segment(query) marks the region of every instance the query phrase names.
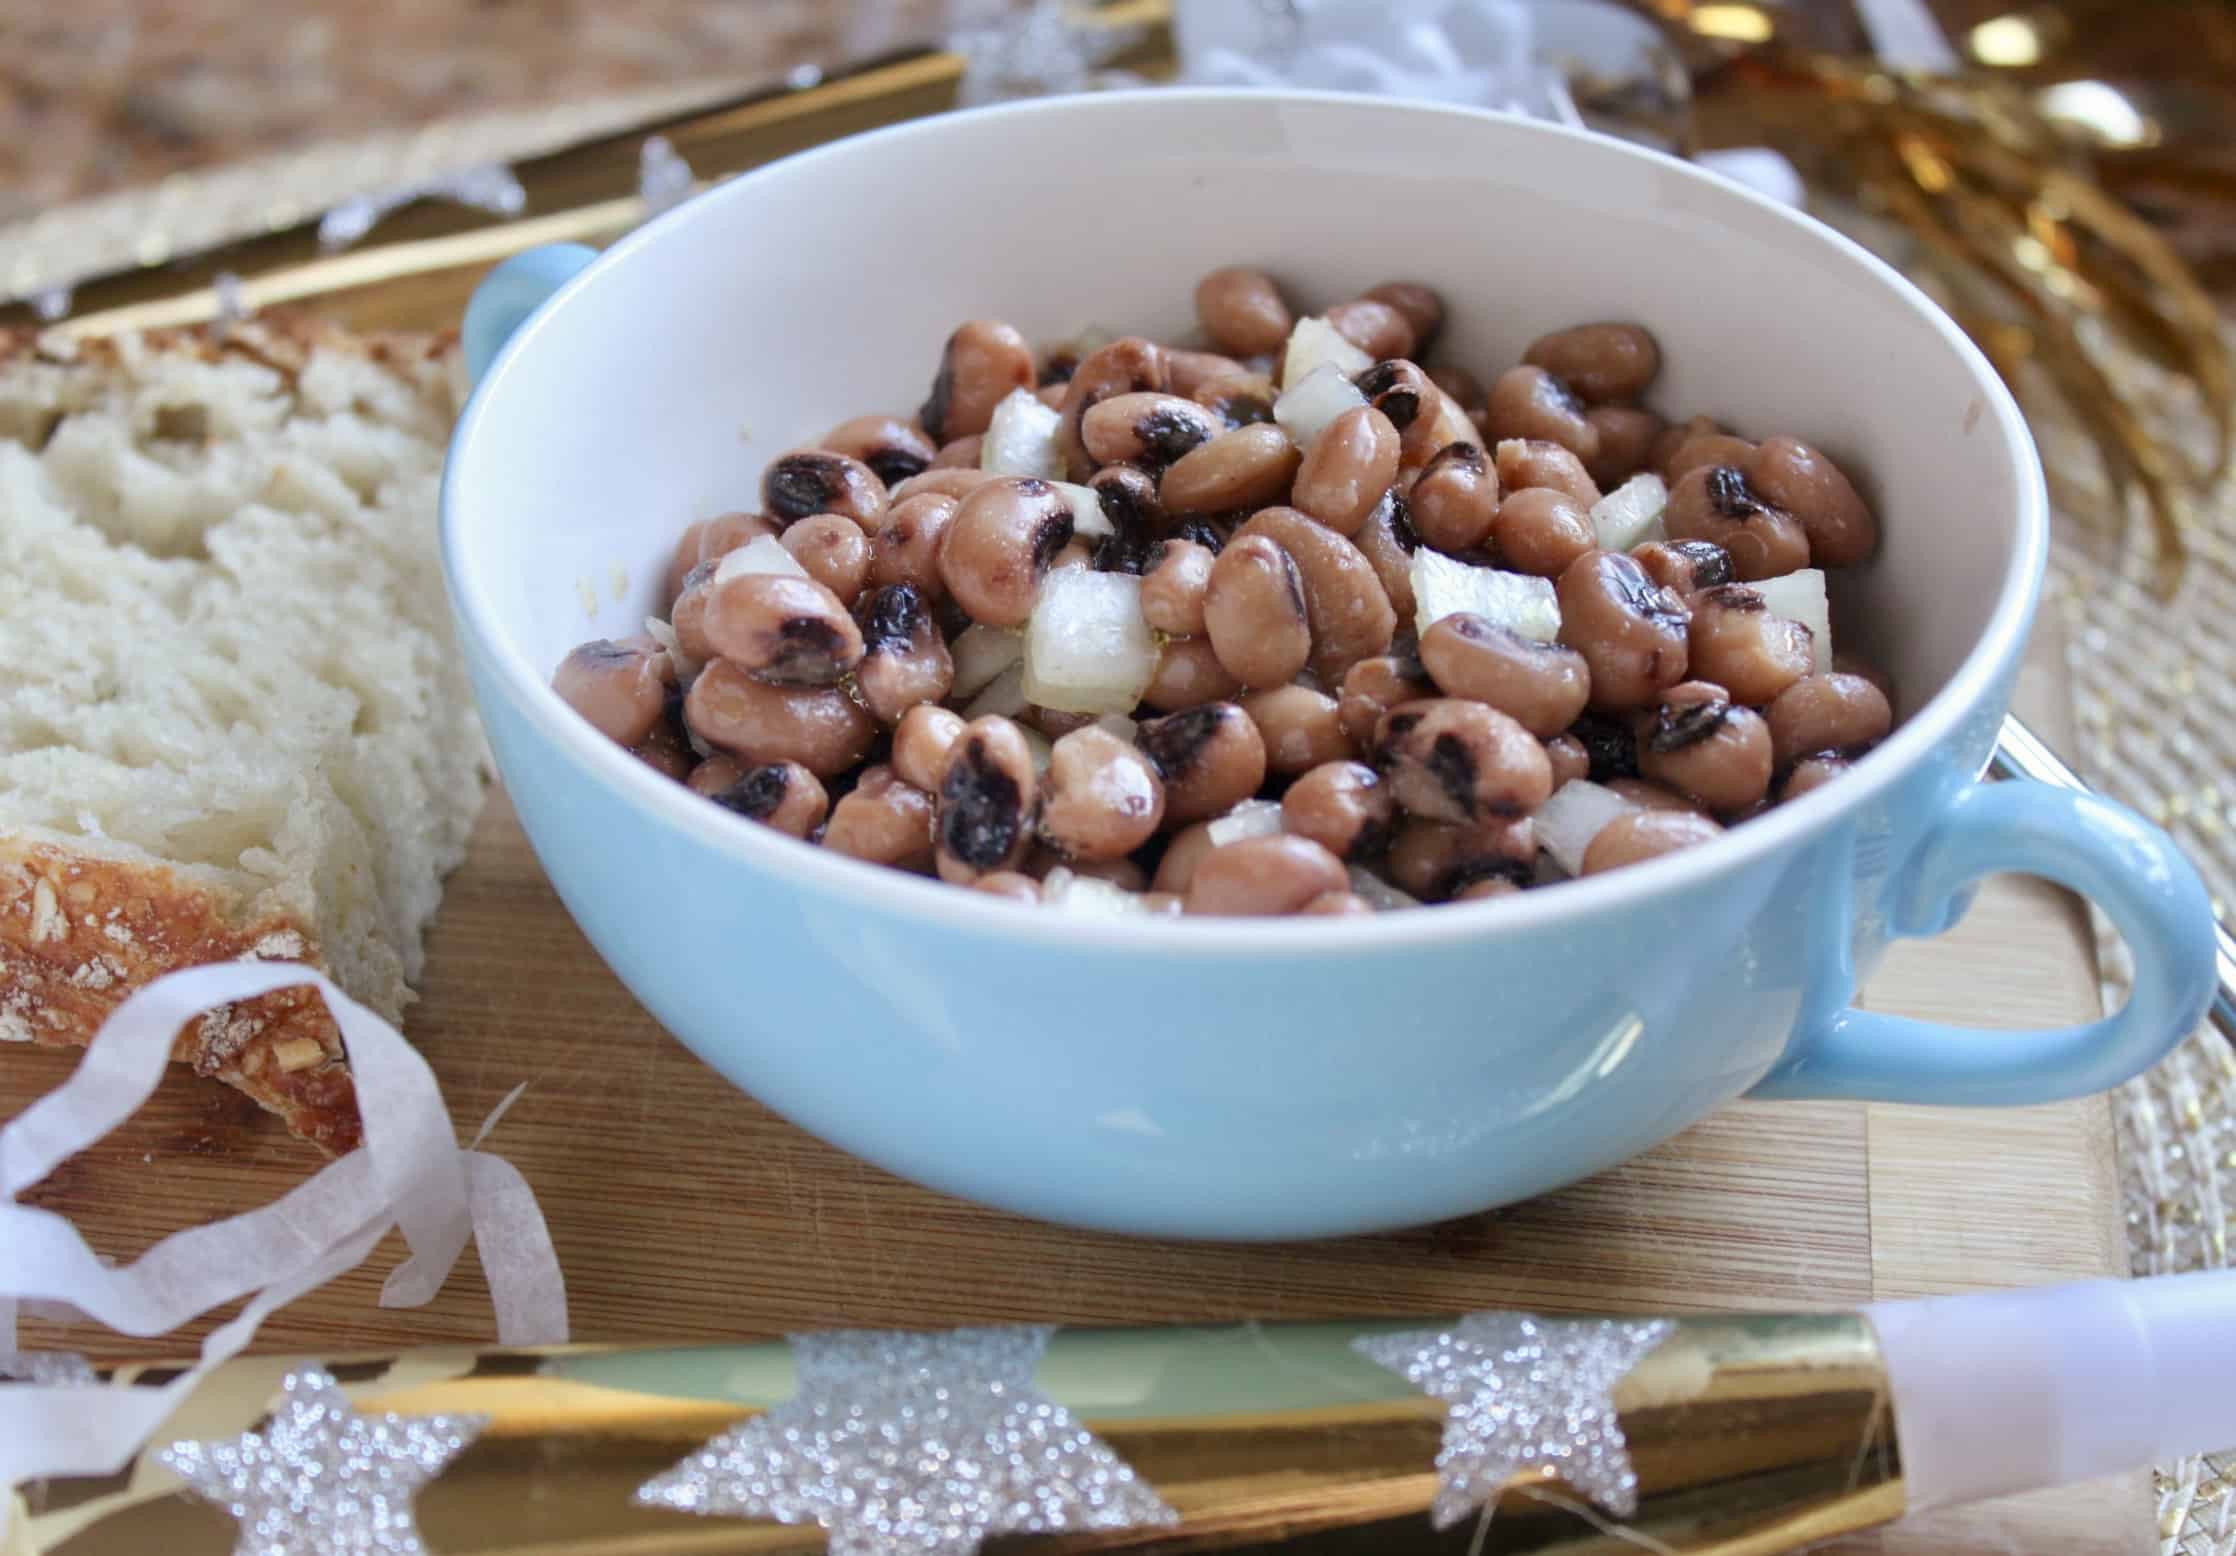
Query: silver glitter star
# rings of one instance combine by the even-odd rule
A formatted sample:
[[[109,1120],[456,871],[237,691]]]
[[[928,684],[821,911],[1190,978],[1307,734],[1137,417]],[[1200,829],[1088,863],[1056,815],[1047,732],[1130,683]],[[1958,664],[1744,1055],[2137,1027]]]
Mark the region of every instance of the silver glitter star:
[[[700,1451],[638,1490],[638,1503],[697,1513],[819,1524],[828,1532],[830,1556],[971,1556],[987,1534],[1119,1529],[1177,1523],[1176,1514],[1103,1442],[1035,1388],[1031,1376],[1052,1332],[1044,1327],[967,1328],[940,1334],[840,1331],[792,1337],[799,1384],[792,1399],[707,1443]]]
[[[1439,1489],[1431,1510],[1437,1528],[1448,1527],[1495,1499],[1515,1476],[1532,1471],[1548,1472],[1610,1512],[1624,1517],[1636,1511],[1637,1481],[1611,1395],[1614,1386],[1674,1329],[1664,1320],[1554,1320],[1509,1311],[1466,1316],[1448,1330],[1407,1332],[1356,1339],[1354,1349],[1450,1406],[1438,1457]]]
[[[241,1524],[235,1556],[425,1556],[412,1508],[412,1497],[478,1436],[488,1422],[485,1415],[359,1415],[329,1373],[308,1368],[286,1375],[281,1403],[266,1431],[226,1441],[174,1443],[160,1451],[159,1460],[199,1495],[228,1509]]]

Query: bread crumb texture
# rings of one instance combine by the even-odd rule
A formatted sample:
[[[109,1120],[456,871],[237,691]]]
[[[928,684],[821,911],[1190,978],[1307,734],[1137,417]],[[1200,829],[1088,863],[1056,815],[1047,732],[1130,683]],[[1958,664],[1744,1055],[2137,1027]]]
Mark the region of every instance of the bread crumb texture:
[[[24,334],[0,338],[0,1041],[83,1044],[131,990],[176,967],[226,959],[301,961],[324,967],[355,999],[400,1020],[446,873],[460,862],[489,768],[448,621],[436,545],[437,487],[455,403],[452,342],[440,338],[354,337],[304,321],[265,321],[226,333],[183,332],[75,342]],[[173,1057],[236,1086],[330,1151],[355,1144],[358,1118],[338,1035],[319,998],[302,988],[214,1012],[180,1032]]]

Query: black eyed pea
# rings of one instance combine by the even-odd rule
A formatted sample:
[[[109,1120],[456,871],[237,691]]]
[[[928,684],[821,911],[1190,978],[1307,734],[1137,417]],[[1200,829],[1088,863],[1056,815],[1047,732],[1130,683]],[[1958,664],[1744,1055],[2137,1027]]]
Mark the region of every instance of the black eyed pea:
[[[1586,417],[1599,434],[1600,449],[1597,457],[1586,462],[1588,472],[1603,490],[1611,490],[1633,475],[1650,467],[1651,453],[1665,426],[1662,417],[1644,408],[1621,405],[1595,405]]]
[[[762,515],[735,511],[689,525],[680,539],[666,578],[667,598],[671,602],[681,594],[686,577],[700,564],[715,560],[761,536],[779,535],[780,525]]]
[[[865,706],[884,724],[897,725],[914,707],[943,701],[953,683],[953,661],[944,636],[920,592],[908,583],[885,586],[864,597],[856,613],[865,649],[854,670],[855,688]],[[929,789],[932,785],[911,780],[917,787]]]
[[[1298,912],[1300,916],[1352,916],[1370,914],[1376,911],[1372,905],[1353,891],[1324,892],[1305,904]]]
[[[1130,393],[1162,393],[1169,388],[1169,366],[1164,348],[1141,337],[1122,337],[1095,350],[1082,360],[1070,380],[1060,415],[1059,439],[1072,481],[1086,481],[1103,462],[1090,458],[1083,439],[1083,421],[1087,411],[1104,400]]]
[[[1170,540],[1159,543],[1148,555],[1142,575],[1141,606],[1143,618],[1152,629],[1176,637],[1196,636],[1204,631],[1204,600],[1216,554],[1200,544],[1186,540]]]
[[[1158,712],[1175,713],[1204,703],[1231,700],[1245,689],[1224,665],[1207,635],[1169,638],[1161,647],[1158,662],[1141,701]]]
[[[1388,784],[1374,768],[1354,760],[1332,760],[1311,768],[1294,781],[1282,796],[1283,828],[1287,833],[1312,839],[1340,859],[1356,863],[1373,857],[1387,845],[1397,820],[1397,804]]]
[[[671,779],[681,781],[687,778],[698,758],[689,746],[680,721],[681,692],[670,687],[666,709],[643,740],[630,747],[631,753],[647,765]]]
[[[1595,550],[1577,559],[1555,583],[1562,620],[1559,641],[1581,653],[1590,669],[1591,707],[1606,712],[1623,712],[1647,706],[1685,678],[1688,664],[1689,611],[1678,595],[1654,583],[1639,564],[1624,554]]]
[[[904,584],[914,587],[929,602],[935,604],[947,596],[938,561],[944,538],[961,505],[956,498],[926,491],[900,500],[890,511],[886,525],[874,536],[868,586],[883,587]]]
[[[1219,814],[1254,794],[1264,781],[1267,768],[1264,744],[1254,723],[1239,705],[1222,701],[1195,706],[1139,725],[1136,743],[1155,766],[1165,786],[1167,820],[1185,824]]]
[[[1451,898],[1486,879],[1506,880],[1518,886],[1528,883],[1536,852],[1535,828],[1529,817],[1495,819],[1484,824],[1468,826],[1416,819],[1401,822],[1389,845],[1387,869],[1391,881],[1410,894],[1429,901]]]
[[[1103,400],[1085,412],[1081,425],[1083,446],[1097,465],[1126,462],[1161,471],[1223,430],[1217,418],[1197,403],[1167,393],[1127,393]]]
[[[838,686],[805,688],[775,686],[754,679],[726,659],[710,662],[693,683],[684,705],[685,724],[704,742],[750,763],[795,762],[820,778],[833,778],[859,763],[875,741],[879,727],[873,717]]]
[[[703,632],[718,656],[759,680],[777,685],[821,686],[834,684],[862,658],[862,633],[836,595],[812,578],[772,573],[744,573],[713,582],[704,611]]]
[[[1060,410],[1068,392],[1068,385],[1065,381],[1045,382],[1034,391],[1039,402],[1048,408]]]
[[[1423,394],[1419,411],[1401,432],[1400,455],[1401,472],[1416,470],[1454,443],[1471,443],[1486,447],[1485,435],[1474,419],[1438,389],[1432,394]]]
[[[932,864],[934,803],[931,794],[898,778],[889,766],[879,765],[865,769],[854,787],[832,809],[821,840],[823,847],[865,861],[919,873]]]
[[[972,883],[971,889],[1029,904],[1038,904],[1041,899],[1040,883],[1030,875],[1014,871],[995,871],[982,876]]]
[[[1550,441],[1572,452],[1580,462],[1595,459],[1600,453],[1600,431],[1589,421],[1586,404],[1562,379],[1539,366],[1523,365],[1506,370],[1493,383],[1487,396],[1485,428],[1494,440]]]
[[[1418,346],[1417,334],[1404,313],[1387,302],[1360,297],[1327,308],[1324,316],[1328,324],[1347,340],[1377,359],[1414,357]]]
[[[1355,535],[1392,487],[1399,469],[1400,436],[1385,413],[1370,405],[1344,411],[1321,432],[1299,466],[1293,466],[1294,490],[1290,505],[1345,538]],[[1260,504],[1281,495],[1278,489],[1269,489]]]
[[[1075,731],[1094,725],[1097,715],[1059,710],[1029,703],[1024,711],[1017,716],[1020,723],[1038,731],[1052,742]]]
[[[1658,811],[1638,810],[1615,817],[1596,834],[1583,854],[1582,871],[1587,876],[1638,863],[1716,839],[1724,831],[1713,819],[1693,811]]]
[[[891,764],[899,778],[930,793],[936,791],[944,775],[950,749],[967,722],[952,710],[932,704],[919,704],[904,713],[894,731],[891,748]]]
[[[700,564],[688,574],[681,589],[670,609],[669,620],[676,639],[676,650],[690,665],[700,665],[717,655],[705,632],[705,612],[712,595],[713,581],[718,564],[709,560]]]
[[[1381,655],[1360,661],[1346,673],[1339,686],[1338,719],[1356,753],[1369,754],[1373,750],[1376,730],[1383,715],[1400,704],[1435,696],[1436,688],[1417,658]]]
[[[1272,835],[1244,839],[1211,849],[1195,866],[1186,895],[1186,911],[1192,915],[1271,916],[1294,914],[1324,894],[1349,891],[1349,875],[1341,862],[1320,845],[1300,836]]]
[[[885,484],[862,461],[820,449],[806,449],[782,454],[765,469],[762,486],[764,507],[779,525],[787,526],[818,513],[835,513],[853,519],[866,530],[878,529],[890,498]]]
[[[1590,673],[1584,656],[1572,647],[1532,640],[1470,612],[1457,612],[1438,619],[1420,639],[1419,656],[1425,670],[1445,696],[1478,701],[1509,716],[1541,740],[1562,733],[1583,713],[1590,697]]]
[[[1877,546],[1877,521],[1850,482],[1832,461],[1809,445],[1792,438],[1780,436],[1764,439],[1743,467],[1749,483],[1771,503],[1793,515],[1807,534],[1810,555],[1819,565],[1835,567],[1854,565],[1867,559]]]
[[[1393,308],[1402,316],[1413,331],[1416,353],[1425,353],[1440,329],[1445,317],[1445,309],[1440,295],[1424,283],[1409,281],[1389,281],[1374,286],[1361,293],[1362,299],[1383,303]]]
[[[1294,315],[1271,277],[1261,270],[1237,266],[1212,270],[1196,284],[1193,303],[1199,324],[1221,350],[1239,357],[1281,350],[1294,324]]]
[[[1798,622],[1771,614],[1761,593],[1735,582],[1703,590],[1692,596],[1688,639],[1689,675],[1725,687],[1737,703],[1758,707],[1768,703],[1812,670],[1813,655],[1811,629]]]
[[[1553,788],[1557,791],[1568,782],[1579,779],[1589,779],[1591,772],[1591,758],[1582,742],[1573,734],[1563,733],[1544,740],[1544,744],[1552,772]]]
[[[1663,522],[1671,539],[1708,541],[1723,547],[1730,557],[1738,581],[1755,582],[1808,568],[1812,558],[1807,533],[1797,519],[1756,489],[1737,465],[1698,465],[1679,478],[1671,488]]]
[[[961,503],[939,544],[938,569],[946,591],[975,622],[1000,627],[1018,627],[1027,620],[1042,578],[1072,538],[1073,514],[1063,494],[1047,481],[1027,477],[1001,479],[979,488]]]
[[[1656,708],[1640,716],[1639,760],[1642,777],[1680,791],[1714,814],[1731,817],[1746,812],[1767,794],[1773,772],[1772,739],[1763,716],[1733,703],[1729,692],[1718,684],[1694,680],[1669,688]]]
[[[1509,875],[1500,874],[1483,876],[1468,882],[1452,892],[1449,901],[1456,902],[1487,900],[1515,895],[1526,889],[1521,882]]]
[[[1603,780],[1606,787],[1637,809],[1645,811],[1681,813],[1704,817],[1706,813],[1695,799],[1662,784],[1635,777],[1618,777]]]
[[[717,754],[697,762],[685,779],[686,785],[698,794],[710,797],[728,788],[745,775],[745,769],[734,759],[725,755]]]
[[[1783,769],[1808,756],[1829,753],[1853,756],[1884,738],[1892,725],[1892,710],[1880,688],[1864,676],[1838,672],[1803,677],[1780,694],[1765,711],[1776,765]]]
[[[1635,732],[1630,718],[1588,711],[1571,726],[1568,733],[1583,748],[1589,767],[1585,775],[1595,782],[1609,784],[1618,779],[1635,779],[1638,771]]]
[[[972,720],[952,743],[937,795],[935,866],[942,880],[967,884],[986,873],[1017,868],[1031,843],[1038,790],[1031,749],[1017,725],[998,715]]]
[[[1509,492],[1502,499],[1491,531],[1492,542],[1506,565],[1517,571],[1554,579],[1597,543],[1588,507],[1566,492],[1547,487],[1531,487]]]
[[[1408,497],[1393,487],[1352,540],[1381,585],[1397,619],[1412,620],[1417,607],[1412,585],[1410,561],[1420,542],[1411,525]]]
[[[621,745],[633,747],[645,740],[662,717],[672,673],[666,654],[643,640],[614,641],[602,639],[584,643],[570,652],[555,671],[552,684],[557,694],[603,734]]]
[[[1164,819],[1165,801],[1163,783],[1149,759],[1131,743],[1102,728],[1089,726],[1057,738],[1041,785],[1040,836],[1050,847],[1071,860],[1098,861],[1121,859],[1151,839]]]
[[[980,470],[984,439],[983,433],[975,433],[968,436],[951,440],[939,448],[929,468],[933,470]]]
[[[1195,867],[1214,845],[1209,833],[1209,821],[1199,821],[1181,829],[1170,836],[1158,861],[1151,885],[1152,889],[1166,894],[1184,897]]]
[[[990,472],[975,468],[940,468],[936,466],[905,481],[891,493],[891,503],[896,504],[921,495],[941,495],[958,502],[981,486],[1002,478]],[[871,525],[864,527],[875,532],[885,526]]]
[[[1433,698],[1399,705],[1383,716],[1376,730],[1376,749],[1390,776],[1393,793],[1400,806],[1417,817],[1464,825],[1527,815],[1551,793],[1550,763],[1540,742],[1510,716],[1481,703],[1453,698]]]
[[[1387,651],[1396,633],[1398,618],[1389,595],[1364,553],[1347,539],[1290,507],[1263,508],[1235,531],[1235,542],[1259,536],[1272,541],[1288,555],[1302,584],[1310,638],[1309,670],[1325,686],[1339,685],[1354,663]]]
[[[1427,409],[1433,410],[1437,403],[1437,390],[1430,378],[1417,364],[1407,359],[1394,358],[1378,361],[1354,376],[1353,384],[1402,436]]]
[[[1493,452],[1501,489],[1511,491],[1534,487],[1549,487],[1563,492],[1587,508],[1601,500],[1602,493],[1577,454],[1556,442],[1507,438],[1498,442]]]
[[[1833,670],[1837,673],[1856,675],[1872,683],[1887,701],[1891,710],[1896,704],[1896,690],[1892,677],[1881,667],[1848,650],[1836,648],[1833,657]]]
[[[1167,348],[1166,359],[1169,392],[1185,398],[1196,399],[1203,386],[1214,381],[1247,374],[1247,369],[1233,357],[1214,352]]]
[[[1242,699],[1242,705],[1258,728],[1266,751],[1269,771],[1281,775],[1292,775],[1349,756],[1350,743],[1341,726],[1337,699],[1311,687],[1293,684],[1254,692]]]
[[[997,403],[1015,389],[1035,387],[1037,377],[1030,347],[1015,328],[996,320],[974,320],[964,323],[948,338],[928,397],[918,414],[918,423],[937,444],[986,431]]]
[[[1724,429],[1711,418],[1704,415],[1697,415],[1685,421],[1666,423],[1648,450],[1647,468],[1665,474],[1671,459],[1686,443],[1697,437],[1722,434]]]
[[[1756,445],[1743,438],[1712,430],[1685,439],[1673,449],[1661,467],[1665,481],[1673,487],[1683,476],[1702,466],[1729,465],[1742,469],[1753,459]]]
[[[854,520],[837,514],[816,514],[795,524],[785,531],[780,542],[810,576],[826,588],[845,606],[853,606],[867,582],[874,552],[870,539]]]
[[[1689,600],[1699,592],[1732,583],[1736,577],[1729,553],[1712,542],[1697,540],[1655,541],[1635,547],[1630,554],[1656,583]]]
[[[1464,368],[1449,363],[1427,370],[1431,381],[1438,388],[1464,412],[1471,414],[1485,408],[1486,392],[1480,380]]]
[[[1215,560],[1208,578],[1204,602],[1206,632],[1221,663],[1247,688],[1282,686],[1306,666],[1312,646],[1304,587],[1294,560],[1278,543],[1262,535],[1239,536]]]
[[[851,418],[832,429],[822,440],[821,448],[860,461],[889,489],[930,467],[938,448],[924,432],[905,419],[891,415],[871,414]]]
[[[1095,493],[1104,514],[1120,537],[1144,538],[1165,531],[1170,521],[1158,494],[1158,481],[1141,468],[1126,463],[1104,466],[1086,483]]]
[[[825,820],[829,807],[827,792],[815,773],[794,761],[770,762],[741,771],[732,766],[736,776],[717,789],[711,776],[703,784],[695,772],[692,785],[723,808],[796,838],[808,838]],[[702,765],[702,770],[728,758],[715,758]]]
[[[1523,361],[1558,377],[1583,399],[1593,403],[1634,401],[1642,395],[1658,373],[1661,357],[1653,336],[1641,326],[1627,323],[1589,323],[1539,336],[1524,352]]]
[[[1206,380],[1189,396],[1210,411],[1229,429],[1272,423],[1272,408],[1277,393],[1266,375],[1246,372],[1222,375]]]
[[[1311,459],[1301,456],[1282,428],[1270,424],[1245,426],[1221,432],[1182,455],[1167,468],[1155,487],[1159,504],[1169,513],[1215,513],[1254,509],[1283,497],[1299,474],[1300,461],[1309,470]],[[1395,435],[1391,439],[1391,466],[1395,473]]]

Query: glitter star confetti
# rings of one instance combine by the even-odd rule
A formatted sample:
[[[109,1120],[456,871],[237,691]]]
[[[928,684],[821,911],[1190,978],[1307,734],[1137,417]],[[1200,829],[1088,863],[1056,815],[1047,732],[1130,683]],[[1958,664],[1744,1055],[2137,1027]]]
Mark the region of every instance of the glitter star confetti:
[[[1625,1517],[1636,1510],[1637,1480],[1611,1394],[1617,1382],[1673,1332],[1674,1325],[1662,1320],[1555,1320],[1519,1313],[1495,1312],[1470,1315],[1448,1329],[1362,1337],[1352,1343],[1360,1353],[1450,1406],[1438,1459],[1439,1489],[1431,1510],[1437,1527],[1448,1527],[1489,1503],[1518,1475],[1546,1471],[1613,1514]]]
[[[411,1506],[416,1491],[439,1474],[483,1430],[487,1418],[479,1415],[360,1415],[329,1373],[307,1368],[285,1377],[282,1402],[267,1429],[227,1441],[175,1443],[160,1451],[159,1460],[199,1495],[225,1508],[241,1523],[234,1556],[426,1556]]]
[[[988,1534],[1119,1529],[1176,1523],[1177,1515],[1103,1442],[1035,1388],[1031,1377],[1051,1333],[1046,1327],[966,1328],[945,1333],[829,1332],[791,1339],[799,1382],[794,1398],[707,1443],[699,1452],[638,1490],[638,1503],[695,1513],[818,1524],[828,1532],[830,1556],[970,1556]]]

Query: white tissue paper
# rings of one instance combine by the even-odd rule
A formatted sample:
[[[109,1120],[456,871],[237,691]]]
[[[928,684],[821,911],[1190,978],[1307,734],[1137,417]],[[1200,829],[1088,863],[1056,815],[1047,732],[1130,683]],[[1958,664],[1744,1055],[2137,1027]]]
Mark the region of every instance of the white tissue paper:
[[[543,1215],[526,1181],[503,1159],[457,1142],[431,1068],[394,1029],[312,969],[292,964],[226,963],[171,973],[131,996],[105,1022],[68,1081],[0,1128],[0,1350],[27,1381],[0,1384],[0,1488],[46,1477],[114,1474],[210,1369],[243,1350],[268,1314],[361,1263],[393,1228],[401,1228],[410,1254],[383,1286],[383,1307],[421,1306],[437,1293],[471,1236],[479,1248],[503,1345],[558,1343],[568,1338],[565,1290]],[[365,1141],[270,1206],[172,1235],[126,1266],[106,1264],[62,1216],[13,1202],[70,1157],[115,1129],[154,1092],[180,1027],[213,1007],[305,983],[317,988],[336,1018],[354,1073]],[[204,1340],[198,1365],[161,1387],[103,1386],[83,1371],[13,1354],[18,1306],[98,1323],[119,1334],[152,1338],[246,1295],[244,1310]],[[0,1533],[6,1532],[7,1500],[0,1496]]]

